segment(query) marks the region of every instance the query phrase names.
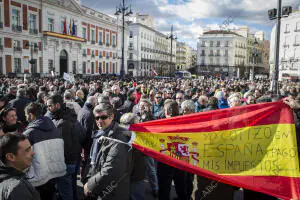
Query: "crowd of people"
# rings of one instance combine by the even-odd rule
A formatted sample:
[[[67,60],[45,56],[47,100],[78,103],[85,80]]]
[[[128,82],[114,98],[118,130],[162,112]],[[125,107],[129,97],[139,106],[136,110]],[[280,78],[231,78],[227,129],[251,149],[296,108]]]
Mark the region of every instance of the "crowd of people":
[[[274,95],[270,90],[269,80],[256,80],[252,82],[240,79],[206,77],[202,79],[156,79],[152,78],[142,79],[125,79],[121,80],[115,77],[99,77],[76,79],[73,83],[56,78],[25,79],[11,78],[4,77],[0,78],[0,112],[1,120],[0,143],[0,199],[49,200],[57,199],[68,200],[76,200],[82,198],[90,200],[97,199],[106,200],[144,200],[148,183],[152,193],[153,199],[166,200],[170,199],[170,192],[173,180],[178,200],[198,200],[203,198],[203,190],[212,184],[212,180],[185,172],[155,160],[132,148],[132,136],[128,128],[131,124],[207,111],[267,102],[271,102],[283,100],[294,112],[296,126],[299,133],[300,121],[300,83],[284,82],[279,83],[281,93]],[[204,199],[233,199],[235,191],[239,189],[222,183],[218,183],[211,194],[207,195]],[[260,193],[244,190],[244,199],[277,199]],[[78,173],[83,186],[83,196],[78,195],[77,186],[77,179]]]

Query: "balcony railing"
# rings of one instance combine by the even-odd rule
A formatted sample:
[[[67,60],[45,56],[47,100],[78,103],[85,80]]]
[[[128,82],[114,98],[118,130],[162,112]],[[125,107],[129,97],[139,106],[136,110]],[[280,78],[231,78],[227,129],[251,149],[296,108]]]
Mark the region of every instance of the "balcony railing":
[[[102,55],[102,53],[100,53],[99,58],[100,58],[104,57]]]
[[[289,32],[291,31],[287,30],[283,33],[291,33]]]
[[[91,57],[94,58],[95,56],[95,54],[92,54]]]
[[[201,47],[206,47],[206,45],[205,44],[201,44]]]
[[[38,34],[38,30],[36,29],[29,29],[29,33],[33,35],[37,35]]]
[[[106,58],[109,59],[109,55],[106,55]]]
[[[99,45],[103,45],[103,42],[101,41],[98,42]]]
[[[216,54],[215,56],[220,57],[220,54]]]
[[[3,26],[3,22],[0,22],[0,27],[2,30]]]
[[[82,56],[85,57],[88,55],[85,53],[83,53]]]
[[[91,44],[95,44],[96,43],[95,40],[91,40]]]
[[[211,57],[215,56],[212,54],[207,55],[210,57]]]
[[[116,48],[116,45],[114,44],[111,46],[114,48]]]
[[[22,52],[22,48],[20,47],[14,47],[14,52]]]
[[[296,32],[300,32],[300,28],[297,28],[293,31]]]
[[[134,50],[134,47],[133,46],[129,46],[128,49],[130,50]]]
[[[109,45],[109,43],[106,43],[107,48]]]
[[[300,44],[299,43],[295,43],[295,44],[292,45],[294,46],[300,46]]]
[[[200,56],[206,56],[206,54],[200,54]]]
[[[13,24],[12,27],[12,31],[15,32],[22,32],[22,26],[16,25]]]

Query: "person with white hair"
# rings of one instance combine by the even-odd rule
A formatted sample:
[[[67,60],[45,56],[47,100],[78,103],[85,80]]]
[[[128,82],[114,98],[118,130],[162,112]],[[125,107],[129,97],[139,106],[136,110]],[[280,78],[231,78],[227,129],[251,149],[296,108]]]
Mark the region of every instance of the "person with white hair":
[[[111,87],[112,93],[112,97],[119,97],[122,103],[123,104],[125,100],[124,94],[123,96],[120,92],[120,87],[118,85],[114,85]]]
[[[230,108],[240,106],[241,104],[241,100],[240,95],[239,93],[235,93],[231,95],[230,95],[228,99],[228,101]]]

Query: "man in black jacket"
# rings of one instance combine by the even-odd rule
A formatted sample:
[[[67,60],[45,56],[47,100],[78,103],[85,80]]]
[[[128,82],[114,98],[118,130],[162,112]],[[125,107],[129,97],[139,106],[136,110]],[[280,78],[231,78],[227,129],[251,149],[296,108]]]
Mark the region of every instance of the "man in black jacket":
[[[48,111],[45,116],[49,117],[61,133],[64,141],[64,149],[65,161],[67,168],[67,172],[65,176],[58,178],[58,190],[63,200],[71,200],[76,199],[77,194],[76,179],[76,166],[79,162],[81,146],[81,143],[84,137],[84,133],[80,124],[77,120],[77,117],[75,111],[66,107],[61,96],[57,94],[54,94],[47,99],[47,105]]]
[[[34,153],[31,148],[30,142],[24,135],[8,133],[0,137],[0,200],[20,200],[18,199],[26,200],[40,200],[39,194],[32,185],[28,182],[26,177],[23,171],[29,167],[30,167]]]
[[[109,104],[100,104],[94,108],[94,114],[97,125],[99,129],[93,136],[93,144],[91,150],[91,165],[90,172],[87,176],[88,180],[84,187],[84,195],[95,197],[101,200],[128,200],[130,195],[130,177],[132,169],[132,157],[131,144],[128,143],[130,140],[128,131],[124,128],[120,127],[118,123],[114,122],[113,106]]]
[[[85,133],[85,138],[83,142],[83,149],[82,168],[83,170],[81,171],[85,171],[85,167],[87,166],[89,160],[90,150],[92,143],[92,133],[94,129],[94,124],[95,124],[93,112],[94,107],[97,105],[97,98],[93,96],[89,96],[87,99],[86,103],[84,105],[80,110],[77,117],[78,122],[80,123]]]

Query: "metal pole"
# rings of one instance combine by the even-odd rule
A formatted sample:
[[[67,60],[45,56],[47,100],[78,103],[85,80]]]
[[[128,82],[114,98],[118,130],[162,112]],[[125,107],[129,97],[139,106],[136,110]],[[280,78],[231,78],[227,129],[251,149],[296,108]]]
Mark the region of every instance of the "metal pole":
[[[121,79],[124,79],[124,73],[125,75],[124,68],[124,46],[125,30],[125,3],[124,1],[126,0],[123,0],[122,3],[122,26],[123,24],[122,29],[122,62],[121,69],[120,73]]]
[[[276,52],[275,57],[275,68],[273,73],[272,82],[272,93],[274,94],[278,94],[278,86],[279,68],[279,59],[280,41],[280,37],[281,19],[281,0],[278,0],[277,15],[277,22],[276,33],[275,48]]]
[[[170,66],[170,72],[169,76],[172,77],[172,53],[173,43],[172,45],[173,37],[173,24],[171,27],[171,56],[170,63],[171,61]]]

